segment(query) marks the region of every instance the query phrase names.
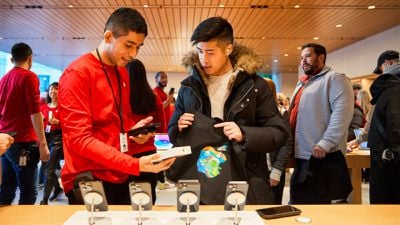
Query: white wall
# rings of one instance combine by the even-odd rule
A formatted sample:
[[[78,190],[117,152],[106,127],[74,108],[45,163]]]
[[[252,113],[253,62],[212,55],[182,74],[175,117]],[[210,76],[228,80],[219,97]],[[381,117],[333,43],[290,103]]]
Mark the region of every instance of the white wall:
[[[281,87],[280,92],[282,92],[287,97],[291,98],[291,94],[292,95],[295,88],[296,84],[298,80],[298,73],[282,73],[281,75],[280,73],[281,79]]]
[[[372,72],[376,66],[378,56],[385,50],[393,50],[400,51],[400,25],[397,26],[375,35],[362,40],[351,45],[328,54],[327,57],[327,62],[326,64],[330,66],[335,70],[339,72],[343,72],[351,78],[354,78],[366,75],[372,74]]]
[[[375,35],[362,40],[351,45],[328,54],[327,59],[327,64],[337,71],[346,73],[350,78],[354,78],[371,74],[375,67],[379,54],[386,50],[390,49],[400,51],[400,25]],[[290,98],[292,94],[298,79],[298,73],[283,73],[278,75],[279,77],[278,90],[286,95]],[[175,94],[177,94],[180,87],[180,82],[187,77],[187,73],[166,72],[168,76],[168,85],[164,91],[167,92],[170,87],[175,87]],[[155,73],[148,73],[147,77],[149,82],[152,87],[155,87],[154,76]],[[304,72],[298,67],[300,74]]]
[[[189,75],[187,73],[183,73],[171,72],[163,71],[167,74],[168,78],[168,84],[166,88],[163,90],[167,93],[171,87],[174,87],[175,89],[175,94],[176,96],[181,85],[181,81],[187,77]],[[150,85],[153,89],[156,85],[155,80],[155,72],[151,72],[147,73],[147,78]]]

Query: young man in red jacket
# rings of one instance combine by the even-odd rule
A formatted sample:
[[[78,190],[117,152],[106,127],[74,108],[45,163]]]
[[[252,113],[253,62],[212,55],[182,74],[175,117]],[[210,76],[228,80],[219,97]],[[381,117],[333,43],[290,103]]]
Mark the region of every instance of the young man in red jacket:
[[[65,192],[71,204],[80,204],[73,192],[74,181],[79,173],[90,171],[95,179],[103,181],[106,196],[109,204],[130,204],[130,198],[128,185],[131,180],[141,172],[158,172],[169,168],[175,159],[166,160],[154,166],[151,161],[159,157],[157,154],[135,158],[131,156],[136,152],[130,145],[134,142],[141,144],[146,142],[154,134],[141,135],[127,138],[127,131],[131,129],[134,123],[131,117],[131,111],[129,105],[129,78],[125,66],[130,61],[135,58],[147,34],[147,26],[143,17],[135,10],[131,8],[120,8],[113,12],[106,23],[102,41],[95,51],[85,54],[70,64],[65,70],[60,80],[59,97],[61,125],[63,132],[65,163],[61,176]],[[136,123],[135,127],[140,127],[151,121],[153,117],[148,117]]]

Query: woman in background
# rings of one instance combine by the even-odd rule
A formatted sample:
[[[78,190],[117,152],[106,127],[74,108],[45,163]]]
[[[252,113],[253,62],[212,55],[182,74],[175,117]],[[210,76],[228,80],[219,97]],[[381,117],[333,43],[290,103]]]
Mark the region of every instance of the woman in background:
[[[153,123],[161,123],[157,130],[158,133],[167,133],[166,125],[162,101],[155,95],[147,80],[145,67],[141,61],[135,59],[128,63],[126,67],[129,73],[130,85],[130,103],[133,120],[137,122],[149,116],[153,116]],[[131,156],[138,158],[145,155],[149,155],[157,152],[154,142],[154,137],[143,144],[131,143],[134,145],[135,153]],[[134,178],[135,181],[145,181],[150,182],[152,190],[153,204],[155,203],[156,197],[157,174],[151,173],[142,173],[141,171],[140,176]]]
[[[364,123],[362,131],[360,135],[354,139],[353,139],[347,143],[347,151],[349,152],[353,151],[353,149],[358,147],[362,142],[364,142],[368,141],[368,133],[374,109],[374,107],[370,102],[371,99],[368,91],[363,89],[362,89],[358,92],[357,97],[357,104],[359,105],[363,112],[364,116]],[[362,171],[362,181],[367,182],[369,182],[369,169],[367,168],[363,168]]]
[[[367,141],[369,128],[372,116],[374,109],[370,102],[370,96],[368,91],[363,89],[358,92],[357,97],[357,104],[359,105],[363,112],[364,118],[364,124],[362,133],[355,139],[353,139],[349,142],[347,144],[347,150],[350,151],[353,149],[358,147],[360,143]]]
[[[44,119],[44,125],[47,142],[49,146],[50,154],[50,158],[46,165],[47,167],[47,178],[45,182],[45,186],[44,190],[43,199],[40,204],[43,205],[47,205],[49,200],[56,200],[57,198],[63,191],[59,183],[58,178],[56,174],[56,170],[59,165],[60,161],[63,157],[62,135],[58,111],[58,82],[54,82],[49,86],[47,94],[47,104],[42,104],[40,108]],[[49,197],[54,187],[53,195],[49,199]]]
[[[290,146],[293,142],[291,129],[289,123],[289,114],[287,110],[284,106],[284,102],[280,103],[277,98],[276,87],[274,83],[271,79],[265,78],[265,79],[273,94],[274,94],[277,105],[277,107],[284,119],[284,122],[289,135],[285,145],[277,151],[269,153],[267,153],[267,162],[269,173],[270,171],[269,178],[270,183],[274,196],[274,204],[282,204],[283,191],[285,184],[285,173],[287,165],[293,153],[288,146]]]

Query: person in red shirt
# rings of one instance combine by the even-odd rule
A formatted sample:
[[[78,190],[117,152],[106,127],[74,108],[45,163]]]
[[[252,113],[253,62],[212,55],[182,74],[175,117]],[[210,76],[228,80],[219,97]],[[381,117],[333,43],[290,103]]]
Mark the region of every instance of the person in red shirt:
[[[47,175],[46,184],[44,189],[43,198],[40,204],[43,205],[47,205],[49,200],[55,200],[63,191],[59,184],[57,175],[56,174],[56,170],[59,165],[60,161],[63,157],[62,139],[62,135],[59,117],[58,100],[58,82],[54,82],[48,87],[47,98],[47,103],[41,105],[40,109],[43,115],[44,119],[44,124],[46,136],[49,146],[50,152],[51,152],[49,161],[46,163],[47,171]],[[49,197],[53,189],[54,187],[53,196]]]
[[[135,122],[137,122],[149,116],[154,117],[153,122],[161,124],[156,131],[158,133],[167,133],[163,105],[160,99],[152,90],[147,80],[145,67],[141,61],[135,59],[127,64],[127,69],[129,74],[130,84],[130,104],[132,112],[132,117]],[[154,144],[154,137],[150,137],[148,141],[143,144],[133,144],[135,151],[133,155],[135,157],[140,157],[140,156],[153,154],[157,152],[156,147]],[[149,181],[152,188],[153,204],[156,200],[156,195],[157,175],[153,173],[143,173],[139,176],[134,178],[136,180]],[[163,171],[158,174],[163,176]]]
[[[74,188],[79,194],[79,188],[75,180],[79,174],[90,172],[96,180],[102,180],[108,204],[131,204],[128,184],[133,180],[133,176],[138,176],[142,172],[151,172],[156,173],[169,168],[175,159],[165,160],[158,164],[153,165],[151,161],[161,157],[157,154],[136,158],[131,156],[136,152],[133,143],[144,144],[155,134],[140,135],[136,137],[127,137],[127,131],[132,128],[138,128],[152,121],[153,117],[148,117],[136,123],[130,118],[131,112],[129,105],[129,78],[125,67],[128,62],[134,59],[143,43],[147,33],[147,26],[145,20],[134,8],[120,8],[113,12],[106,23],[101,43],[95,50],[78,58],[67,67],[60,79],[59,94],[59,106],[64,148],[65,163],[61,175],[62,183],[70,204],[83,204],[78,195],[74,196]]]
[[[170,120],[171,115],[170,106],[171,104],[174,100],[173,93],[174,95],[174,90],[172,87],[168,95],[164,92],[164,88],[167,86],[168,82],[168,78],[166,73],[162,71],[155,73],[155,77],[156,87],[152,90],[156,93],[163,103],[163,105],[164,111],[167,127]]]
[[[1,159],[2,163],[3,176],[0,188],[0,205],[10,205],[14,198],[17,186],[18,185],[20,192],[19,204],[34,204],[36,200],[37,192],[35,181],[37,170],[37,164],[39,160],[46,161],[49,159],[49,151],[45,137],[42,118],[39,108],[40,97],[39,86],[39,80],[36,74],[30,71],[32,64],[32,50],[29,45],[22,43],[16,43],[11,50],[11,60],[14,66],[0,81],[0,132],[5,133],[13,131],[18,133],[14,136],[15,141],[5,153]]]

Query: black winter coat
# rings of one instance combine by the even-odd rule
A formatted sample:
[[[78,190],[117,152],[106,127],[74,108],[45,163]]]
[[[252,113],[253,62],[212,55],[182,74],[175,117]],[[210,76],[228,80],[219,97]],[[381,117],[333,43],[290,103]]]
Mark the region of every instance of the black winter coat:
[[[368,138],[368,146],[371,150],[371,157],[377,156],[379,158],[384,149],[389,148],[393,151],[400,153],[400,99],[398,95],[400,92],[400,64],[395,64],[376,79],[371,86],[370,90],[372,97],[371,103],[376,106],[372,118]]]
[[[234,165],[236,170],[240,172],[240,179],[249,182],[249,188],[247,199],[247,204],[270,204],[273,202],[268,181],[268,171],[265,153],[275,151],[284,145],[288,134],[283,119],[276,106],[274,96],[264,79],[254,73],[248,73],[244,71],[240,71],[237,75],[233,83],[230,94],[224,105],[224,121],[233,121],[237,123],[244,134],[245,139],[243,143],[239,143],[232,141],[229,142],[229,149],[235,153]],[[177,126],[177,122],[182,114],[186,112],[200,112],[207,116],[211,116],[211,107],[205,82],[201,71],[197,66],[193,66],[191,75],[181,82],[181,86],[175,105],[175,110],[172,116],[168,127],[168,131],[171,142],[174,143],[176,139],[180,134]],[[174,163],[178,166],[180,158]],[[194,165],[187,165],[188,168]]]

